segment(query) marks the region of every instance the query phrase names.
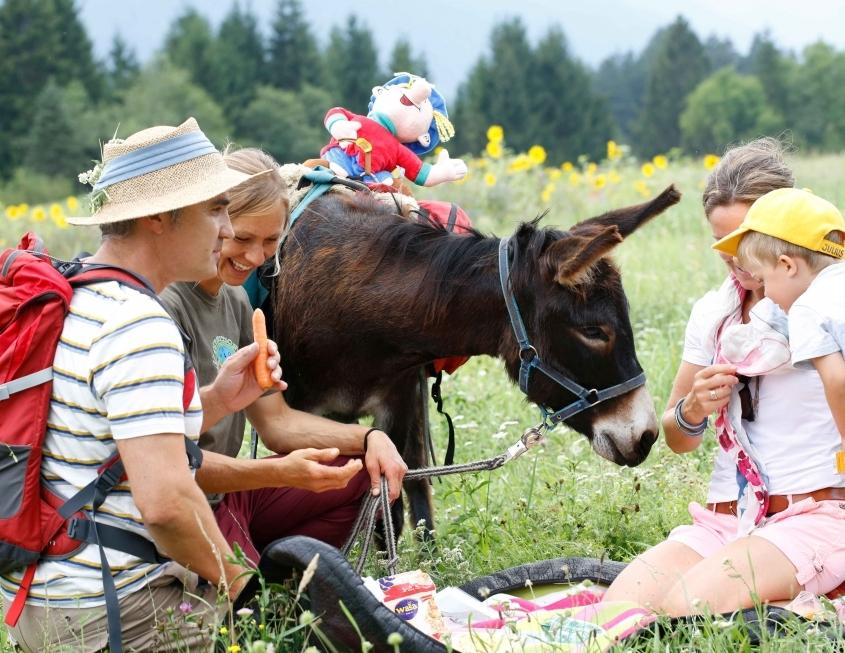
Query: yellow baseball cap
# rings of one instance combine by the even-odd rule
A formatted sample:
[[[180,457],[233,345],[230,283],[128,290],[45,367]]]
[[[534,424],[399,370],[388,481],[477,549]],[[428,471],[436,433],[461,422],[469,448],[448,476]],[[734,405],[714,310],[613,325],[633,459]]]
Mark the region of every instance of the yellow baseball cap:
[[[845,232],[845,220],[839,210],[831,203],[805,190],[793,188],[782,188],[770,192],[757,199],[750,207],[740,227],[715,243],[712,248],[735,257],[740,242],[747,232],[753,231],[769,235],[790,243],[840,259],[845,258],[845,246],[827,240],[824,236],[833,231]]]

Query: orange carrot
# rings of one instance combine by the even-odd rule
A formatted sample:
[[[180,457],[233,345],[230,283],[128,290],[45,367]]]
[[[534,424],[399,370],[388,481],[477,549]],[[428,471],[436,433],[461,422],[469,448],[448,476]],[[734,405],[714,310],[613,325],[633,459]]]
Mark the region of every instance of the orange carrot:
[[[268,340],[266,328],[265,316],[260,308],[256,308],[253,314],[252,321],[254,340],[259,346],[259,351],[254,363],[254,370],[257,382],[262,389],[266,390],[274,386],[270,371],[267,366],[268,356]]]

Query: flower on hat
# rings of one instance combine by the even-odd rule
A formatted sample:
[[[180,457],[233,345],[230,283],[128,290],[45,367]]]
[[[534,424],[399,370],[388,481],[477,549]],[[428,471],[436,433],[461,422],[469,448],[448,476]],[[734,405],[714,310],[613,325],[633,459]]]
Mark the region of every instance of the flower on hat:
[[[79,174],[78,179],[80,183],[89,185],[94,187],[102,174],[105,164],[101,161],[94,161],[94,166],[89,170]],[[89,194],[89,200],[91,213],[95,214],[101,209],[103,204],[109,199],[108,195],[104,188],[100,190]]]
[[[102,161],[94,161],[94,165],[91,169],[81,173],[77,176],[80,183],[94,186],[98,180],[102,173],[104,165]]]

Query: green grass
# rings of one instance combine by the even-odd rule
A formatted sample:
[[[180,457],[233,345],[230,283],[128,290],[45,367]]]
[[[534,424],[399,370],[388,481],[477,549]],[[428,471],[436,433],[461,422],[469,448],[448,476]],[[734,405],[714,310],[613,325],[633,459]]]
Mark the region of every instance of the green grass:
[[[586,556],[626,560],[666,537],[673,526],[688,522],[687,503],[704,499],[714,443],[710,433],[698,452],[678,457],[659,440],[648,459],[638,468],[619,468],[593,454],[583,436],[559,427],[543,446],[496,471],[435,481],[437,548],[419,548],[407,528],[400,545],[400,569],[426,568],[440,588],[517,564],[560,556]],[[700,198],[706,171],[699,161],[674,162],[647,180],[651,195],[674,182],[684,194],[682,202],[629,238],[615,253],[630,302],[638,352],[658,414],[663,411],[682,349],[684,326],[693,301],[722,281],[726,270],[709,247],[712,240],[702,213]],[[622,179],[597,191],[584,181],[573,187],[565,174],[553,181],[541,168],[510,175],[505,170],[506,162],[490,162],[485,170],[474,169],[468,181],[425,190],[421,195],[459,202],[481,230],[505,236],[520,222],[550,209],[542,224],[565,226],[607,210],[643,200],[633,186],[641,178],[638,166],[620,164],[617,170]],[[507,379],[499,361],[477,357],[443,382],[443,393],[457,428],[457,462],[491,457],[515,441],[525,428],[538,422],[538,412]],[[639,642],[636,651],[749,651],[743,627],[723,624],[681,627],[672,637],[659,636]],[[794,160],[798,183],[845,207],[845,189],[835,172],[845,169],[845,156],[829,156]],[[78,250],[96,248],[96,231],[79,228],[60,230],[46,220],[38,225],[57,256],[67,256]],[[834,650],[822,637],[795,625],[792,632],[766,643],[764,651]],[[11,222],[0,215],[0,239],[12,244],[27,225],[26,218]],[[432,423],[440,457],[445,450],[445,424],[432,412]],[[483,174],[489,171],[497,176],[495,186],[484,185]],[[550,182],[556,185],[547,203],[540,195]],[[369,573],[380,574],[371,564]]]

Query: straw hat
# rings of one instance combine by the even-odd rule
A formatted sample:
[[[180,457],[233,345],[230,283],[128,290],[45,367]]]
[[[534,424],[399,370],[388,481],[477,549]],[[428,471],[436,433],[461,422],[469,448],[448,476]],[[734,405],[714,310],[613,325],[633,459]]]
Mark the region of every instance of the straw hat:
[[[103,145],[103,162],[90,172],[80,175],[80,181],[91,183],[94,187],[91,196],[93,216],[66,218],[69,223],[77,225],[96,225],[133,219],[170,211],[206,201],[253,177],[228,168],[221,153],[217,150],[200,129],[194,118],[189,118],[178,127],[158,126],[138,132],[125,139],[114,139]]]

